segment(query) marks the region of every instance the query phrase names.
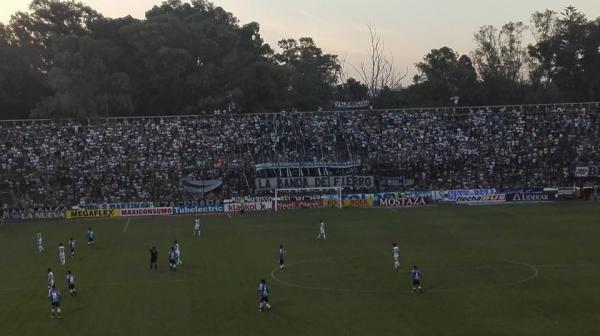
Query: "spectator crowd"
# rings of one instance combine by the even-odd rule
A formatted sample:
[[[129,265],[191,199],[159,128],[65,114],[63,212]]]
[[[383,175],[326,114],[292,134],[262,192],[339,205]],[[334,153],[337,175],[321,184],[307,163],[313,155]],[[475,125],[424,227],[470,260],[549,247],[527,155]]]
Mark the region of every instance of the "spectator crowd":
[[[246,115],[217,113],[199,116],[151,118],[115,118],[84,121],[22,121],[0,122],[0,203],[10,208],[60,207],[81,204],[149,201],[170,202],[202,197],[229,197],[254,194],[255,163],[312,161],[333,162],[359,159],[362,163],[359,173],[378,176],[402,176],[411,181],[410,190],[420,190],[573,185],[573,168],[579,164],[600,164],[600,105],[589,104],[573,106],[507,107],[395,111],[361,111],[259,114]],[[185,178],[200,180],[223,179],[222,187],[208,195],[201,196],[185,193],[181,181]]]

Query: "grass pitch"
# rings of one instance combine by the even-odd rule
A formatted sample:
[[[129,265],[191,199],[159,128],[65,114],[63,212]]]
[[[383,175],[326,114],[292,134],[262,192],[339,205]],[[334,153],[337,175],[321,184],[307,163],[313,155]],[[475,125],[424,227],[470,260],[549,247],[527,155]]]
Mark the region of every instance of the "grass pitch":
[[[203,217],[202,238],[192,237],[193,217],[132,218],[89,220],[23,222],[0,224],[0,335],[62,335],[452,335],[600,335],[600,325],[597,319],[600,309],[600,206],[596,203],[559,203],[552,204],[476,207],[443,206],[431,208],[397,209],[331,209],[249,214],[242,216]],[[52,267],[62,294],[63,319],[50,319],[46,285],[46,267]],[[271,285],[272,312],[258,313],[256,287],[262,277]],[[65,244],[70,236],[77,240],[77,255],[63,267],[59,265],[57,253],[59,241]],[[183,264],[175,274],[168,271],[167,251],[176,238],[181,243]],[[408,270],[415,263],[423,270],[425,293],[413,295]],[[66,288],[65,275],[69,268],[76,274],[79,297],[71,298]],[[391,243],[397,241],[401,251],[402,272],[392,270]],[[285,272],[276,272],[278,244],[284,244],[287,252]],[[148,247],[156,245],[159,251],[159,271],[150,271]],[[85,235],[88,225],[96,231],[96,248],[87,249]],[[40,231],[44,234],[46,253],[40,256],[35,245],[35,234]],[[319,218],[326,222],[327,241],[316,241]]]

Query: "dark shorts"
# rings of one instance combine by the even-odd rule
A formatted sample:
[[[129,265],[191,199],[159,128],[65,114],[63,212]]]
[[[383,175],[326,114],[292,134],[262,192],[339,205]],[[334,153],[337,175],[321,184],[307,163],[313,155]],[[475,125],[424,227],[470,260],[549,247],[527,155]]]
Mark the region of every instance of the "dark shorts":
[[[268,303],[269,301],[269,297],[267,296],[261,296],[260,301],[261,302],[266,302]]]
[[[419,286],[421,285],[421,281],[419,280],[413,280],[412,282],[413,286]]]
[[[75,285],[73,284],[69,284],[68,287],[69,290],[74,290],[75,289]]]
[[[51,302],[51,306],[54,307],[60,307],[60,302]]]
[[[279,265],[283,265],[284,264],[284,260],[285,259],[281,258],[279,260]]]
[[[175,259],[171,259],[169,260],[170,264],[176,264],[177,260]]]
[[[150,262],[153,263],[157,263],[157,259],[155,258],[151,258]]]
[[[93,242],[94,240],[94,238],[88,238],[88,242]]]

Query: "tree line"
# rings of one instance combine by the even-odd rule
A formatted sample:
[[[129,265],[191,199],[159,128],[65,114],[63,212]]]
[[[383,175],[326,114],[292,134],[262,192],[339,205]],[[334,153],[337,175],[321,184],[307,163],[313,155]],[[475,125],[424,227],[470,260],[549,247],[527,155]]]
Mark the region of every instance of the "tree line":
[[[344,62],[336,55],[325,53],[311,37],[282,39],[275,49],[261,39],[259,23],[240,24],[233,14],[205,0],[168,0],[147,10],[144,20],[131,17],[107,18],[89,6],[72,0],[32,0],[28,11],[15,13],[7,24],[0,23],[0,118],[4,119],[196,114],[206,111],[223,110],[244,113],[302,110],[331,109],[335,100],[350,101],[369,100],[374,108],[394,108],[420,106],[447,106],[451,97],[460,97],[460,105],[482,105],[584,101],[600,101],[600,18],[592,21],[572,6],[559,13],[548,11],[533,13],[530,26],[520,22],[511,22],[501,27],[485,26],[474,34],[476,48],[468,55],[461,55],[447,46],[432,50],[416,65],[418,72],[406,88],[399,85],[404,76],[386,55],[380,37],[371,29],[371,53],[360,67],[355,67],[358,79],[348,76]],[[534,41],[528,44],[523,40],[527,32],[533,32]]]

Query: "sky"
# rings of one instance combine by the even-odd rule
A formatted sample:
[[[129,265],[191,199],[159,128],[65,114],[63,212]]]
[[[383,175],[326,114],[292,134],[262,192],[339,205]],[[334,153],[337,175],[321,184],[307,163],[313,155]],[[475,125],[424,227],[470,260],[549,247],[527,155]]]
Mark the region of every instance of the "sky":
[[[222,7],[236,16],[242,24],[255,21],[261,25],[261,34],[266,42],[275,47],[278,40],[285,38],[313,37],[318,45],[326,52],[336,54],[345,60],[345,67],[349,75],[357,77],[351,66],[359,67],[361,60],[366,59],[369,40],[368,25],[374,26],[384,41],[388,55],[393,58],[398,69],[408,69],[409,74],[404,82],[408,83],[415,71],[414,64],[418,62],[432,49],[447,46],[462,54],[468,54],[473,48],[473,33],[484,25],[500,26],[510,21],[522,21],[528,25],[532,12],[548,9],[559,11],[572,4],[592,19],[600,17],[600,0],[455,0],[422,0],[418,1],[396,0],[213,0],[214,4]],[[120,17],[128,15],[143,19],[145,11],[162,0],[82,0],[93,8],[108,17]],[[0,0],[0,21],[6,23],[16,10],[26,10],[31,0]]]

